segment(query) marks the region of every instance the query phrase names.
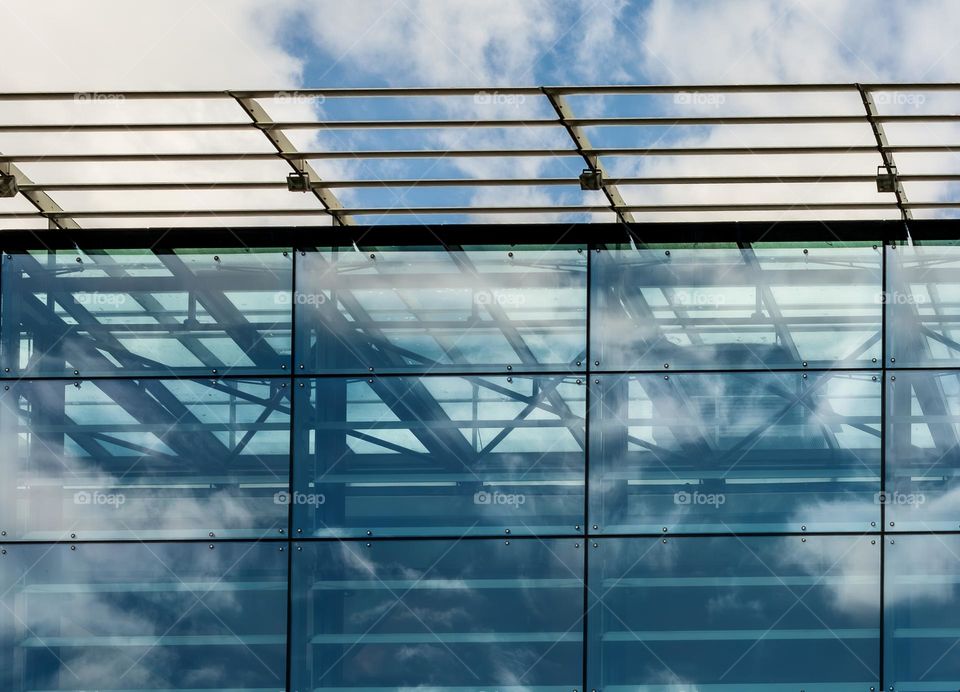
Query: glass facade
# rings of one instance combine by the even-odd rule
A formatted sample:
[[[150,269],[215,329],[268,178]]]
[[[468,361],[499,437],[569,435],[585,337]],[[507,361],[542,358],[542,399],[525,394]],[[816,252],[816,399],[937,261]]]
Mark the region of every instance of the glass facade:
[[[0,688],[14,692],[164,691],[355,692],[422,689],[464,692],[849,692],[960,690],[960,513],[956,490],[960,455],[959,245],[952,242],[897,244],[876,242],[369,246],[24,250],[3,252],[0,278]]]

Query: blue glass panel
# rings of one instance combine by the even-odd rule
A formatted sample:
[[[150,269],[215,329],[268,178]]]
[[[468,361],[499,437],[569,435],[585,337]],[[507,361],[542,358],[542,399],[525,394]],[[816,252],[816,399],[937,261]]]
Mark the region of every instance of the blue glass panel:
[[[943,245],[919,245],[887,247],[887,327],[886,331],[888,360],[891,367],[911,366],[960,367],[960,245],[950,243]]]
[[[582,378],[553,376],[455,377],[378,377],[368,378],[322,378],[297,382],[294,493],[294,525],[298,535],[337,536],[366,535],[569,534],[582,529],[584,506],[584,412],[586,388]]]
[[[591,383],[590,442],[590,523],[605,533],[676,531],[684,532],[809,531],[870,530],[880,523],[880,381],[866,373],[689,373],[665,375],[599,376]]]
[[[548,248],[458,249],[420,248],[377,248],[360,251],[352,247],[325,249],[298,254],[296,303],[298,368],[310,373],[347,372],[506,371],[509,365],[512,369],[565,370],[582,368],[585,355],[586,255],[582,248],[556,246]]]
[[[287,552],[275,543],[220,543],[210,549],[206,543],[9,545],[0,560],[0,689],[10,692],[104,690],[256,690],[260,692],[284,692],[287,594]]]
[[[886,683],[898,692],[921,692],[950,691],[960,689],[960,597],[960,535],[903,535],[887,541],[885,548],[884,620],[885,629],[884,666]]]
[[[899,371],[888,375],[886,434],[886,483],[884,497],[889,530],[957,530],[960,526],[960,396],[960,371]]]
[[[660,249],[611,246],[591,255],[591,358],[604,370],[718,369],[829,367],[874,367],[879,366],[882,295],[881,253],[871,247],[820,246],[776,247],[761,244],[739,247],[680,246]]]
[[[289,482],[289,446],[290,424],[288,381],[244,380],[97,379],[84,381],[51,380],[11,382],[0,395],[0,527],[8,538],[38,540],[124,538],[133,539],[166,538],[249,537],[286,534],[288,510],[285,500]]]
[[[689,692],[693,690],[718,690],[724,692],[763,692],[795,690],[810,692],[863,692],[879,686],[879,548],[874,537],[736,537],[599,539],[589,553],[588,689],[651,692]]]
[[[292,647],[291,688],[298,691],[321,689],[350,690],[417,688],[436,690],[527,690],[561,692],[579,689],[582,681],[582,585],[583,545],[568,539],[489,539],[450,541],[437,540],[304,543],[292,552]]]
[[[287,251],[246,249],[215,252],[204,250],[154,251],[144,250],[36,252],[4,255],[2,270],[2,318],[0,322],[0,346],[4,368],[10,373],[88,376],[118,374],[284,374],[290,370],[292,261]]]

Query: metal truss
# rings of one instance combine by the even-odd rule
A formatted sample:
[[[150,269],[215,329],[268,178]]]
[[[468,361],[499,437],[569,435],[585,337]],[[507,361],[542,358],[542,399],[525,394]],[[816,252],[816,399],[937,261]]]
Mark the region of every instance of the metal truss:
[[[149,91],[109,93],[121,113],[127,102],[159,104],[163,118],[101,122],[78,116],[75,101],[93,97],[71,93],[3,93],[0,104],[29,108],[33,122],[0,121],[0,167],[16,177],[20,191],[36,210],[0,206],[0,223],[40,217],[56,227],[73,227],[84,220],[143,219],[197,218],[201,225],[228,226],[241,217],[282,224],[291,217],[327,217],[332,224],[375,224],[400,215],[415,218],[541,220],[544,215],[579,221],[589,214],[608,214],[621,223],[681,214],[684,220],[716,218],[716,213],[750,213],[752,219],[781,218],[787,212],[809,212],[820,218],[832,213],[860,218],[912,218],[914,212],[958,209],[960,201],[942,192],[935,197],[908,199],[906,187],[916,183],[960,182],[960,169],[898,167],[894,155],[949,155],[958,143],[892,142],[891,126],[960,123],[960,114],[934,111],[924,94],[947,97],[960,95],[960,84],[863,84],[526,87],[483,90],[478,88],[428,88],[304,89],[292,93],[298,98],[324,102],[323,112],[362,114],[361,118],[278,119],[270,114],[266,99],[290,99],[291,91]],[[472,98],[475,112],[493,94],[499,99],[524,99],[524,117],[370,117],[369,98],[390,105],[389,112],[461,113],[464,100]],[[502,135],[497,141],[529,142],[531,133],[559,135],[568,145],[473,148],[436,146],[443,131],[481,132],[493,129]],[[705,114],[703,107],[677,117],[677,106],[707,98],[769,98],[777,115]],[[655,160],[676,157],[722,162],[724,168],[700,175],[642,175],[643,169]],[[276,194],[288,185],[268,162],[278,162],[304,176],[316,205],[276,204]],[[525,188],[562,193],[555,202],[487,204],[487,189]],[[723,163],[731,156],[777,163],[776,157],[799,157],[814,164],[811,172],[751,170]],[[669,146],[669,138],[745,126],[757,128],[740,132],[735,145]],[[830,201],[815,191],[834,184],[877,184],[882,173],[894,183],[890,190]],[[849,111],[794,113],[777,105],[794,96],[852,101]],[[849,146],[805,135],[796,143],[797,127],[830,125],[865,129]],[[127,150],[106,151],[73,145],[92,135],[151,135]],[[527,158],[538,162],[524,167],[525,176],[464,174],[466,159],[494,159],[501,168],[517,167]],[[185,202],[156,206],[149,195],[123,195],[123,207],[91,192],[188,192]],[[206,164],[210,175],[157,176],[149,174],[149,163]],[[244,118],[196,119],[198,104],[227,101],[242,109]],[[297,148],[288,135],[296,131],[329,135],[336,146]],[[598,192],[582,191],[574,171],[578,160],[603,178]],[[85,179],[75,172],[85,164],[111,164],[115,179]],[[699,186],[735,185],[742,196],[705,201]],[[248,206],[223,205],[215,195],[225,190],[249,191]],[[234,164],[263,164],[264,174],[237,176]],[[250,146],[244,132],[261,132],[273,151]],[[345,174],[319,176],[311,161],[342,167]],[[786,201],[763,199],[762,193],[787,186],[791,194]],[[50,195],[71,192],[72,207],[56,203]],[[851,160],[858,170],[838,172],[836,161]],[[574,111],[585,100],[592,114],[579,118]],[[673,107],[643,100],[673,96]],[[425,173],[405,168],[427,159]],[[236,137],[237,147],[224,146],[224,137]],[[71,171],[57,180],[49,170]],[[341,203],[342,191],[349,191],[350,205]],[[897,108],[906,98],[914,108]],[[217,146],[204,144],[216,134]],[[184,136],[193,146],[183,151]]]

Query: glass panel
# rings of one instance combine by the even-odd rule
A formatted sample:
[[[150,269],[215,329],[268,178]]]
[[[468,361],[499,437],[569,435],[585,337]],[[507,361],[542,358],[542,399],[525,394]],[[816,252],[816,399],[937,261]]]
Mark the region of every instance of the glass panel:
[[[903,535],[888,541],[885,550],[884,622],[885,626],[884,668],[886,684],[899,692],[929,692],[960,689],[960,592],[960,535]]]
[[[888,376],[886,435],[886,518],[890,523],[887,530],[956,530],[960,525],[960,403],[960,371],[899,371]]]
[[[872,367],[882,355],[880,342],[882,290],[881,254],[871,247],[819,246],[775,247],[760,244],[741,248],[684,246],[654,249],[611,246],[591,255],[591,358],[606,370],[661,369],[721,369],[827,367]]]
[[[432,690],[570,692],[582,683],[582,581],[583,547],[578,541],[555,539],[428,541],[323,542],[301,544],[292,554],[292,690],[355,690],[419,688]]]
[[[75,382],[62,380],[22,381],[6,384],[0,398],[0,526],[9,538],[38,540],[122,538],[134,539],[171,538],[248,537],[280,534],[287,526],[286,492],[289,484],[289,389],[287,381],[245,380],[127,380],[101,379]]]
[[[748,691],[864,692],[879,685],[879,551],[875,537],[752,537],[597,539],[598,548],[589,550],[589,606],[588,689],[610,691],[689,692],[693,690]]]
[[[605,533],[678,531],[682,532],[809,531],[870,530],[880,522],[880,383],[877,377],[863,373],[783,373],[701,373],[594,377],[591,393],[590,523]]]
[[[584,505],[584,412],[586,388],[579,377],[425,377],[323,378],[298,382],[296,405],[294,524],[298,535],[337,536],[512,534],[571,533],[582,528]]]
[[[960,365],[960,269],[960,247],[956,244],[887,247],[887,355],[891,366],[931,366],[954,367]]]
[[[38,252],[4,255],[2,275],[2,315],[0,337],[3,365],[11,373],[90,376],[94,375],[268,373],[289,373],[292,264],[288,251],[247,249],[214,251],[200,250],[157,251],[139,250]]]
[[[152,544],[9,545],[0,561],[0,688],[9,692],[105,690],[251,690],[277,692],[285,690],[285,673],[287,553],[277,544],[219,543],[211,550],[206,543]]]
[[[298,322],[297,357],[300,369],[310,372],[349,372],[504,371],[510,368],[566,370],[582,368],[585,355],[586,258],[582,248],[555,246],[548,248],[459,249],[393,248],[358,249],[343,247],[301,253],[297,258],[296,318]]]

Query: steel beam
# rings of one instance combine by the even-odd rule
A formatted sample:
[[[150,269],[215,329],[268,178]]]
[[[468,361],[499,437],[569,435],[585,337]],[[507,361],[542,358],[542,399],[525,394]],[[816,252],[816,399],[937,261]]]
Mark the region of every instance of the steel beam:
[[[293,171],[307,174],[311,183],[322,181],[319,175],[311,165],[305,160],[297,160],[297,149],[281,129],[265,129],[261,126],[270,123],[272,119],[263,107],[253,98],[234,95],[235,100],[244,110],[252,121],[253,125],[267,137],[278,153],[284,155]],[[327,189],[311,184],[310,191],[321,203],[326,210],[333,210],[342,209],[342,205],[335,195]],[[353,220],[342,216],[334,216],[334,225],[349,225]]]

